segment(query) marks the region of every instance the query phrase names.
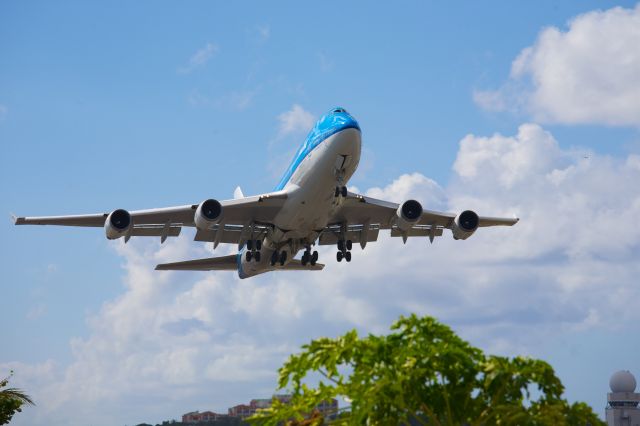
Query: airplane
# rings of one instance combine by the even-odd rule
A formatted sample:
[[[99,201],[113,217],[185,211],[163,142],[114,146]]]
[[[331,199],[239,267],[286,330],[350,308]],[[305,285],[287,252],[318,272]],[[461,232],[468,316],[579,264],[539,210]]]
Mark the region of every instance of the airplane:
[[[195,241],[212,242],[214,249],[220,244],[238,244],[237,254],[156,265],[156,270],[236,271],[241,279],[271,271],[292,270],[321,270],[326,266],[318,262],[318,252],[311,249],[316,245],[333,245],[337,247],[336,260],[350,262],[353,244],[359,244],[363,250],[368,243],[377,241],[380,230],[389,230],[391,237],[401,237],[405,243],[409,237],[428,237],[431,242],[449,228],[455,240],[466,240],[480,227],[511,226],[519,222],[519,218],[483,217],[469,209],[457,214],[427,210],[416,200],[411,199],[398,204],[350,192],[346,185],[358,167],[361,153],[361,130],[359,124],[344,108],[335,107],[319,119],[297,151],[291,163],[273,191],[259,195],[244,197],[239,190],[239,198],[222,201],[207,199],[199,203],[173,207],[133,211],[118,209],[104,213],[84,215],[35,217],[14,217],[14,225],[54,225],[103,228],[109,240],[124,238],[125,244],[131,237],[156,236],[163,244],[168,237],[177,237],[183,227],[196,227]],[[302,250],[301,259],[294,258]]]

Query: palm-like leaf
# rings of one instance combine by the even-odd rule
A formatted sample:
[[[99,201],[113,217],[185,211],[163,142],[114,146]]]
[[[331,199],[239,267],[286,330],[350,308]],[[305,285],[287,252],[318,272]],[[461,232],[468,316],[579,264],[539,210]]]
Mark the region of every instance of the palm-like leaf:
[[[21,402],[26,404],[35,405],[31,398],[21,390],[17,388],[8,388],[6,389],[0,390],[0,399],[8,399],[17,400]]]

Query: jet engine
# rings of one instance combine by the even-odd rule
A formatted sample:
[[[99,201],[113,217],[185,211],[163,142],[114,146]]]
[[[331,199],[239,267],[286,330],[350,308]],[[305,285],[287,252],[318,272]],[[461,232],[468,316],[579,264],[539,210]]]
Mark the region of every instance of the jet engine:
[[[104,225],[106,236],[109,240],[117,239],[125,235],[129,232],[132,223],[130,213],[123,209],[117,209],[110,213],[107,218]]]
[[[455,219],[452,225],[452,231],[454,239],[459,240],[459,239],[464,240],[468,238],[475,232],[478,227],[479,223],[479,217],[475,212],[470,210],[466,210],[459,214]]]
[[[421,204],[415,200],[408,200],[399,206],[396,215],[397,215],[396,224],[403,232],[408,230],[419,221],[423,211]]]
[[[215,224],[219,222],[222,216],[222,206],[219,201],[211,198],[200,203],[195,213],[194,220],[197,229],[202,230],[210,230]]]

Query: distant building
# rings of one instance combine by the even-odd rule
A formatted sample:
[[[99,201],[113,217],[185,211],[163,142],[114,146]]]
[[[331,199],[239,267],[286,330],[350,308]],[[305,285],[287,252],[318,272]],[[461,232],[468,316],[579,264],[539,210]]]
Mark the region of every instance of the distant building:
[[[237,417],[244,419],[256,413],[257,410],[271,407],[272,403],[272,399],[254,399],[250,401],[249,405],[241,404],[228,409],[228,415],[231,417]],[[330,400],[322,402],[321,404],[316,407],[325,417],[331,418],[337,414],[338,406],[338,402],[335,398]],[[293,396],[285,394],[283,395],[274,395],[273,398],[285,404],[290,402]]]
[[[638,406],[640,402],[640,393],[635,393],[636,385],[636,381],[634,376],[628,371],[618,371],[611,376],[610,383],[611,392],[607,395],[606,420],[608,426],[640,426],[640,410]]]
[[[291,402],[292,395],[283,394],[285,395],[275,395],[269,399],[252,399],[249,404],[240,404],[229,408],[226,415],[216,413],[209,411],[202,412],[196,411],[184,414],[182,417],[182,423],[189,424],[194,424],[219,420],[233,418],[243,420],[253,415],[260,409],[265,409],[271,407],[274,398],[285,404]],[[323,402],[315,408],[327,418],[333,418],[337,415],[338,407],[338,401],[334,399]]]
[[[209,411],[201,412],[195,411],[193,412],[187,413],[182,416],[182,423],[196,423],[214,421],[226,416]]]

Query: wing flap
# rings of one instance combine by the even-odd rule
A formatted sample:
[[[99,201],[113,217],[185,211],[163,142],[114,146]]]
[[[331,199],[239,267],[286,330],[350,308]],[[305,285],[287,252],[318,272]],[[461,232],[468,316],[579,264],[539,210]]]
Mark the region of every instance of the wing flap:
[[[392,228],[390,233],[391,237],[437,237],[442,236],[443,232],[443,227],[435,227],[432,232],[432,226],[414,226],[405,232],[401,230],[396,227]]]

